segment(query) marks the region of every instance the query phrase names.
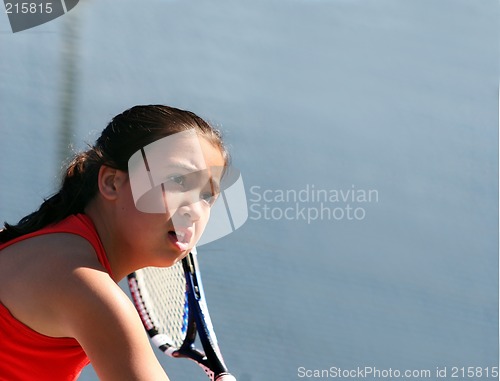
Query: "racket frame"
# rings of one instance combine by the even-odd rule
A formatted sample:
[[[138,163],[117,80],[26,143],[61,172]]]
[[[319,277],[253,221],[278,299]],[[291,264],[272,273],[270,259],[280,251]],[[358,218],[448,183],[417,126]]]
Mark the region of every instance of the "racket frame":
[[[196,362],[205,372],[211,381],[223,380],[226,376],[228,380],[235,379],[228,371],[220,351],[207,306],[198,264],[196,251],[192,250],[182,261],[182,266],[186,281],[186,301],[188,308],[188,319],[186,335],[181,346],[177,348],[173,345],[168,336],[159,332],[144,303],[141,296],[141,291],[136,278],[136,273],[129,274],[127,278],[133,302],[137,310],[148,335],[153,343],[164,353],[175,358],[187,358]],[[203,348],[203,351],[196,349],[195,344],[197,336]]]

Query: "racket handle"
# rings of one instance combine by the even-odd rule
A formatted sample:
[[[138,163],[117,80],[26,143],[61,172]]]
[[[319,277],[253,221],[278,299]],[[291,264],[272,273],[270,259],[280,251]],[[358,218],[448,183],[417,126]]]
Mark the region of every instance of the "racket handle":
[[[228,373],[225,373],[220,375],[214,380],[217,381],[237,381],[235,377],[232,375]]]

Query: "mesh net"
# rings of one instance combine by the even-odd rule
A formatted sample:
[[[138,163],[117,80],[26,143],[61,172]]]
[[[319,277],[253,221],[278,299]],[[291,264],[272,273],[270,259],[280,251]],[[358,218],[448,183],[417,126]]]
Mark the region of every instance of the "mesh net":
[[[167,268],[161,268],[149,267],[136,271],[136,277],[141,296],[151,321],[160,334],[168,335],[172,346],[179,348],[183,342],[186,335],[188,316],[188,309],[186,297],[186,281],[181,261],[171,267]]]

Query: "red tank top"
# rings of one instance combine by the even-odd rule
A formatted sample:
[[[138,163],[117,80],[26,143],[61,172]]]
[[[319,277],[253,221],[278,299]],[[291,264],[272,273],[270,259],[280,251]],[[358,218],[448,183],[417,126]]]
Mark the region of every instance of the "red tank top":
[[[7,308],[0,301],[0,381],[73,381],[77,379],[83,368],[90,363],[85,353],[77,341],[72,338],[58,338],[46,336],[35,331],[22,323],[12,316]],[[99,261],[111,276],[111,270],[105,252],[96,230],[90,218],[82,214],[70,216],[58,223],[10,241],[0,246],[0,250],[22,240],[41,235],[53,233],[71,233],[81,236],[90,242],[96,252]]]

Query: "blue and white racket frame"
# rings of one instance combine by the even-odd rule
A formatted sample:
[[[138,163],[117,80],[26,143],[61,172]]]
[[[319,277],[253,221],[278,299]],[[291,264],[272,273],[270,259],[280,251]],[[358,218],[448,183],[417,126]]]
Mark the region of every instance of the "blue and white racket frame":
[[[184,313],[182,327],[182,331],[186,330],[186,335],[183,343],[178,349],[172,346],[163,334],[159,332],[150,319],[149,314],[140,297],[132,296],[133,301],[149,336],[152,342],[164,353],[175,358],[187,358],[196,362],[212,381],[236,381],[235,377],[230,374],[221,354],[206,302],[205,296],[198,263],[196,249],[193,249],[182,261],[186,282]],[[128,278],[129,286],[132,294],[139,292],[134,274],[130,274]],[[195,346],[197,335],[204,351],[198,350]]]

